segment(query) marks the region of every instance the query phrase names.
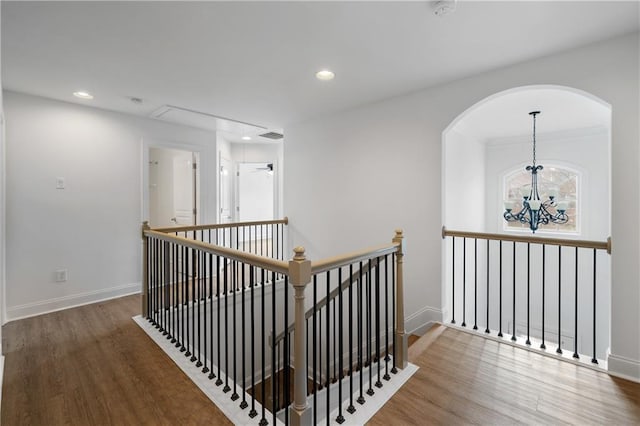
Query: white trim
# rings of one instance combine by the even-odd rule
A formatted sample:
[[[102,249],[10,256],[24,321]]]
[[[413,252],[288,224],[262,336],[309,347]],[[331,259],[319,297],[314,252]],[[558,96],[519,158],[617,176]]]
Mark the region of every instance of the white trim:
[[[54,298],[46,300],[14,306],[7,309],[7,322],[13,321],[26,318],[71,308],[85,305],[121,297],[133,294],[140,293],[141,283],[132,283],[109,288]]]
[[[613,376],[619,377],[639,383],[640,383],[640,361],[609,353],[607,358],[608,370],[609,374]]]
[[[426,306],[420,310],[413,314],[405,318],[405,332],[408,334],[424,334],[430,327],[434,323],[439,322],[443,322],[444,314],[442,309]]]

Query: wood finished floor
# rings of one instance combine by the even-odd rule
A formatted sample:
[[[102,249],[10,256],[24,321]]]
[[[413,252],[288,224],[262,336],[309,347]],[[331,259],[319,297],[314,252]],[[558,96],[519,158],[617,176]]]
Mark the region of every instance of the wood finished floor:
[[[8,323],[3,329],[3,347],[6,355],[2,395],[1,425],[221,425],[232,424],[130,318],[140,312],[140,296],[130,296],[118,299]]]
[[[2,425],[222,425],[231,423],[130,318],[139,312],[139,295],[119,299],[9,323],[3,329],[5,360],[1,421]],[[479,424],[640,424],[640,385],[469,334],[440,326],[411,346],[410,359],[421,368],[396,395],[370,420],[372,425]]]
[[[523,423],[528,424],[573,424],[640,425],[640,384],[612,377],[607,374],[571,364],[442,326],[438,326],[423,338],[427,342],[418,341],[410,350],[410,361],[421,367],[399,391],[370,421],[370,425],[482,424],[487,425]]]

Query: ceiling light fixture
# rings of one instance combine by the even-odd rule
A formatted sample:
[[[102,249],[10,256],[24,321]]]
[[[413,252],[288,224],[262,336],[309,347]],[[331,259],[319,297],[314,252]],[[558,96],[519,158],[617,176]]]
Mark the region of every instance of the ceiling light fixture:
[[[433,6],[435,15],[441,17],[448,15],[452,13],[456,10],[456,0],[442,0],[440,1],[436,1]]]
[[[72,94],[75,96],[82,99],[90,100],[94,98],[94,96],[89,93],[85,91],[77,91]]]
[[[569,218],[566,212],[568,206],[568,202],[556,202],[557,192],[555,188],[548,189],[547,200],[541,201],[540,194],[538,188],[538,171],[543,169],[543,165],[536,165],[536,117],[541,111],[534,111],[529,113],[533,118],[533,156],[532,165],[525,167],[531,174],[531,187],[526,186],[522,188],[522,209],[517,213],[511,213],[518,202],[513,201],[505,201],[505,211],[502,215],[506,221],[528,224],[533,234],[538,229],[539,225],[545,225],[551,223],[560,224],[564,224],[568,222]]]
[[[247,135],[244,136],[243,135],[241,139],[247,141],[251,140],[251,137]]]
[[[335,75],[335,73],[329,70],[324,69],[326,70],[321,70],[315,73],[317,79],[324,81],[328,81],[334,79]]]

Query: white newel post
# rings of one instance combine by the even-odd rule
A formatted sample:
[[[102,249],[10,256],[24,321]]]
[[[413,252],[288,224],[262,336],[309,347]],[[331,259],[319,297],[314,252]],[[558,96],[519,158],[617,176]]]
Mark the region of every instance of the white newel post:
[[[306,354],[305,299],[304,293],[306,286],[311,280],[311,262],[305,258],[305,249],[297,246],[294,250],[295,255],[289,263],[289,277],[294,290],[295,319],[294,332],[294,399],[292,407],[290,408],[291,422],[293,426],[309,425],[311,422],[311,410],[307,402],[307,381]]]
[[[403,248],[402,244],[403,236],[403,231],[398,228],[392,242],[399,245],[396,255],[396,303],[397,307],[396,312],[396,329],[395,340],[397,361],[396,366],[401,369],[407,368],[408,362],[408,342],[405,329],[404,308],[403,272]]]

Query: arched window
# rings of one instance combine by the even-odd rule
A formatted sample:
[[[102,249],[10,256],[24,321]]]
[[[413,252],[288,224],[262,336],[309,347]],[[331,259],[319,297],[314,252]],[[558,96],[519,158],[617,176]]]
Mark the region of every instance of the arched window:
[[[559,195],[554,199],[558,202],[563,201],[568,204],[566,212],[569,217],[568,223],[563,224],[553,224],[541,225],[539,230],[544,232],[580,234],[580,212],[579,205],[580,197],[579,193],[580,175],[577,171],[566,167],[555,165],[545,165],[543,170],[538,172],[538,188],[542,200],[547,200],[550,191],[555,191]],[[531,173],[526,171],[524,167],[518,167],[505,175],[503,188],[504,200],[517,200],[517,206],[514,210],[519,211],[521,207],[522,195],[522,188],[531,188]],[[503,222],[504,230],[529,230],[529,225],[518,222]]]

